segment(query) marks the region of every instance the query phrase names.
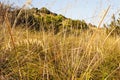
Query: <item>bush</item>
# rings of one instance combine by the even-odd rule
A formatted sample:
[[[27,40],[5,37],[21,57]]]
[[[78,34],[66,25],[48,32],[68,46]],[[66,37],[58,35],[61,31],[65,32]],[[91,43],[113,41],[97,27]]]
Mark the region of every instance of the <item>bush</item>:
[[[112,20],[109,26],[108,26],[108,28],[107,28],[107,34],[110,33],[112,31],[111,35],[113,35],[113,36],[120,36],[120,18],[116,19],[115,16],[113,13]],[[112,30],[113,30],[113,31]]]

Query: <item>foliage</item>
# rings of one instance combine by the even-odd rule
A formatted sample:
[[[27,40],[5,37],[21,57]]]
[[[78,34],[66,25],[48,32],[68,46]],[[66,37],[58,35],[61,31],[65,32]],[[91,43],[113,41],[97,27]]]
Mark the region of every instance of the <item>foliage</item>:
[[[84,21],[77,20],[73,20],[69,18],[67,18],[60,14],[58,16],[57,14],[52,12],[47,9],[47,8],[44,7],[40,9],[36,8],[26,9],[14,9],[8,13],[10,14],[8,15],[11,15],[10,20],[13,20],[9,22],[12,24],[10,25],[14,24],[15,19],[17,18],[17,20],[16,25],[19,26],[19,25],[29,27],[27,28],[38,30],[38,31],[41,30],[50,31],[54,31],[55,34],[60,32],[62,28],[63,29],[64,27],[75,29],[81,29],[85,30],[88,29],[88,26],[86,22]]]
[[[51,13],[47,8],[43,7],[40,9],[40,13],[49,14]]]
[[[120,36],[120,18],[116,19],[115,16],[113,13],[112,20],[107,30],[107,33],[108,33],[112,31],[111,35],[114,35],[114,36],[119,35]],[[113,30],[113,31],[112,30]]]

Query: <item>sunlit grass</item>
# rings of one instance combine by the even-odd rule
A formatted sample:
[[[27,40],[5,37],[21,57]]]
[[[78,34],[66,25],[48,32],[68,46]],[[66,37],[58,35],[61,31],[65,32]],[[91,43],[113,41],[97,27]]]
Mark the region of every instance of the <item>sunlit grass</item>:
[[[20,25],[16,27],[17,17],[20,17],[21,12],[23,8],[31,3],[31,0],[27,1],[25,6],[21,9],[16,18],[13,24],[14,25],[10,25],[8,18],[8,16],[4,16],[5,20],[2,21],[5,22],[0,24],[0,79],[3,80],[119,80],[120,78],[120,36],[110,36],[113,31],[106,33],[106,28],[100,28],[90,27],[89,29],[85,30],[80,29],[78,30],[70,28],[68,31],[64,28],[59,32],[55,34],[54,33],[53,31],[43,31],[45,30],[38,31],[31,29],[27,28],[27,24],[23,26],[26,28],[22,28]],[[104,15],[99,25],[99,27],[100,27],[109,9],[108,7],[108,9]],[[44,27],[44,25],[41,26]]]
[[[40,79],[67,80],[73,79],[74,80],[78,79],[78,80],[82,78],[86,80],[91,79],[97,80],[106,79],[106,78],[111,80],[113,79],[118,80],[120,79],[119,75],[120,75],[119,70],[120,64],[119,66],[120,60],[120,46],[119,37],[115,39],[114,37],[108,37],[104,44],[103,43],[105,39],[107,36],[104,32],[104,30],[98,31],[96,35],[94,37],[90,43],[89,40],[91,40],[92,36],[89,30],[85,32],[83,32],[79,35],[77,36],[73,35],[69,36],[65,35],[64,33],[59,35],[54,35],[50,33],[49,34],[45,32],[28,31],[29,37],[30,38],[27,38],[26,31],[23,29],[16,29],[14,34],[15,44],[15,50],[10,41],[9,42],[10,38],[9,35],[5,36],[6,40],[1,40],[3,46],[0,47],[0,59],[1,73],[1,77],[3,77],[6,79],[20,79],[20,78],[24,80],[29,79],[36,80]],[[9,33],[5,33],[6,35]],[[19,73],[20,71],[21,75]],[[15,60],[17,59],[18,61]],[[19,62],[19,67],[18,65]]]

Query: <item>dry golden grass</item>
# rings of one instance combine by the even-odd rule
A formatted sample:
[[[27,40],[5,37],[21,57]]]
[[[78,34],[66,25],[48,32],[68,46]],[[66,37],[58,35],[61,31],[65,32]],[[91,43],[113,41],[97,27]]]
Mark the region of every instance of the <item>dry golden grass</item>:
[[[3,80],[119,80],[120,78],[120,37],[118,36],[111,36],[109,35],[113,32],[111,31],[108,36],[105,31],[105,29],[94,29],[78,32],[80,31],[75,31],[74,33],[68,34],[67,35],[66,31],[61,31],[59,34],[55,35],[51,32],[48,33],[44,31],[39,32],[37,31],[25,29],[17,28],[15,28],[17,17],[13,25],[9,25],[9,21],[6,15],[5,19],[5,23],[6,25],[3,29],[3,24],[0,25],[0,79]],[[108,10],[107,10],[101,21],[99,25],[100,26]],[[29,1],[25,3],[27,4],[25,5],[30,5],[30,1]],[[11,26],[13,26],[14,29],[11,29]],[[19,15],[20,13],[19,12],[18,17],[20,17]]]
[[[10,42],[9,43],[10,37],[6,37],[6,41],[1,44],[5,46],[2,46],[0,49],[1,50],[0,54],[1,76],[5,78],[6,79],[20,79],[20,78],[24,80],[28,79],[37,80],[43,79],[62,80],[71,80],[69,79],[76,80],[90,80],[88,79],[99,80],[104,79],[109,80],[116,79],[114,80],[119,80],[120,78],[120,68],[119,70],[120,64],[120,41],[119,43],[120,38],[111,37],[110,35],[108,38],[106,33],[104,33],[104,29],[97,32],[93,39],[92,35],[89,31],[83,32],[79,35],[75,36],[74,34],[69,36],[65,34],[54,35],[50,33],[49,34],[45,32],[35,32],[28,30],[29,38],[27,37],[26,32],[24,29],[15,29],[16,33],[14,33],[14,36],[15,42],[14,42],[16,50],[14,48]],[[92,37],[92,41],[90,43],[89,41]],[[19,62],[19,66],[18,68],[18,64]],[[8,34],[10,33],[5,33]]]

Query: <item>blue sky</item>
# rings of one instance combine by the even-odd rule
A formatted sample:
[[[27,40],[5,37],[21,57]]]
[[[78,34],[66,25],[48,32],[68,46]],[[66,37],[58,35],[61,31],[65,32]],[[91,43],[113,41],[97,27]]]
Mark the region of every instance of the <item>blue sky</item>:
[[[94,24],[97,25],[98,25],[99,21],[100,23],[101,18],[103,15],[105,11],[108,7],[110,5],[111,5],[110,9],[103,23],[109,23],[111,19],[112,14],[115,14],[117,16],[120,11],[119,12],[120,8],[120,0],[33,0],[32,3],[32,5],[28,7],[36,7],[38,8],[45,7],[52,11],[53,12],[64,15],[65,16],[69,18],[82,20],[83,18],[86,22],[90,23],[89,22]],[[7,0],[11,3],[14,3],[14,6],[21,6],[27,1],[25,0]],[[0,1],[4,1],[5,0],[0,0]]]

